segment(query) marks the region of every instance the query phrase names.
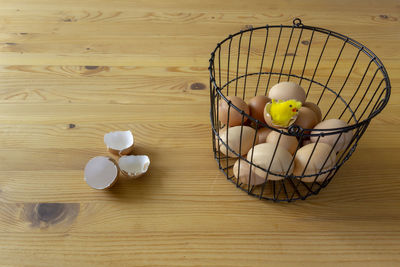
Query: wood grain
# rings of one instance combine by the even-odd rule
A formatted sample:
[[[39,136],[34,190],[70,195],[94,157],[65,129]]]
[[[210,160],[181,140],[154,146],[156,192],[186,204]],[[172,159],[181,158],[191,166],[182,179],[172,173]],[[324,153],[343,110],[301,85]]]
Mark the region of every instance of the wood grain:
[[[323,266],[396,266],[400,264],[400,168],[398,162],[400,119],[400,97],[398,85],[400,81],[400,4],[396,1],[271,1],[259,0],[243,1],[185,0],[163,1],[113,1],[97,0],[77,1],[22,0],[12,1],[0,0],[0,261],[2,266]],[[389,73],[393,87],[390,102],[383,112],[373,120],[352,157],[340,170],[332,183],[317,196],[290,204],[260,201],[245,194],[224,179],[212,155],[209,115],[209,92],[208,59],[217,42],[242,29],[268,24],[291,24],[294,17],[301,17],[304,24],[327,28],[348,35],[366,45],[380,57]],[[107,154],[102,138],[105,132],[130,129],[134,132],[137,145],[135,153],[150,155],[151,164],[148,174],[139,180],[120,179],[110,191],[91,190],[83,181],[83,168],[90,157]],[[347,73],[340,67],[331,86],[339,86]],[[343,53],[343,64],[352,63],[352,53]],[[298,53],[305,54],[308,39],[304,38]],[[329,75],[330,66],[321,65],[320,75]],[[355,66],[354,78],[362,77],[362,67]],[[251,56],[257,57],[262,52],[255,49]],[[349,87],[356,84],[356,80],[349,80]]]

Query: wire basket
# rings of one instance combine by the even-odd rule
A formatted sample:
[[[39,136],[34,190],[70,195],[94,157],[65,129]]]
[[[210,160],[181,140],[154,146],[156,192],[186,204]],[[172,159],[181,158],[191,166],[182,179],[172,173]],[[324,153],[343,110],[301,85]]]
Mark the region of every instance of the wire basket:
[[[389,99],[391,86],[387,72],[379,58],[368,48],[347,36],[321,28],[303,25],[300,19],[295,18],[292,25],[268,25],[255,28],[251,27],[229,36],[218,44],[211,54],[209,70],[210,74],[210,90],[212,138],[214,156],[220,169],[229,181],[250,195],[263,199],[288,202],[299,199],[303,200],[312,195],[318,194],[321,189],[327,186],[341,166],[347,161],[355,150],[358,142],[366,130],[370,122],[386,105]],[[292,81],[302,86],[306,93],[306,100],[315,103],[321,109],[322,119],[340,119],[347,122],[347,126],[324,130],[306,129],[294,124],[285,130],[273,127],[247,113],[228,100],[228,96],[237,96],[246,101],[250,98],[259,95],[267,95],[269,87],[283,81]],[[256,136],[264,127],[279,134],[269,166],[261,166],[255,163],[252,153],[242,154],[245,126],[253,128],[255,133],[245,142],[250,142],[251,150],[257,145]],[[294,136],[299,143],[291,157],[289,166],[285,172],[277,173],[270,169],[277,156],[277,150],[283,136]],[[306,170],[319,144],[328,136],[335,138],[335,143],[329,153],[324,159],[323,165],[311,173]],[[303,172],[297,175],[293,175],[293,167],[296,163],[296,155],[304,143],[309,143],[311,138],[314,145]],[[229,144],[230,131],[229,115],[232,111],[239,112],[241,117],[239,147],[232,148]],[[352,132],[349,143],[339,152],[333,148],[347,132]],[[226,123],[221,123],[218,110],[222,101],[228,105],[228,117]],[[260,184],[251,183],[252,173],[265,173]],[[234,162],[239,162],[235,175],[240,177],[240,170],[248,179],[245,183],[233,175]],[[332,154],[335,161],[327,166],[327,162],[332,159]],[[241,167],[241,163],[247,164],[249,168]],[[224,138],[220,137],[224,130]]]

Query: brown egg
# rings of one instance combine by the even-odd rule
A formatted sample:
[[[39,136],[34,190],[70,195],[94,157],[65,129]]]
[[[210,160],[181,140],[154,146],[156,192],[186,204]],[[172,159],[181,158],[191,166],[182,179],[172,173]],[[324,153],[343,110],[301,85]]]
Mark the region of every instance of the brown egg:
[[[298,113],[298,115],[296,121],[295,120],[294,124],[299,126],[304,129],[312,129],[318,123],[318,119],[317,116],[313,110],[307,107],[301,107]]]
[[[228,109],[229,111],[229,126],[236,126],[241,125],[242,121],[242,116],[232,105],[229,109],[229,107],[228,103],[224,100],[222,98],[219,102],[219,106],[218,115],[220,122],[224,124],[227,124],[228,118]],[[236,96],[227,96],[226,98],[231,101],[231,103],[241,110],[242,110],[247,114],[249,114],[249,108],[247,104],[246,104],[244,100]],[[247,119],[247,117],[244,117],[243,119],[244,123]]]
[[[296,83],[292,82],[280,82],[272,87],[269,91],[268,96],[271,99],[287,101],[288,100],[294,99],[303,103],[305,102],[306,98],[306,94],[304,90],[301,86]]]
[[[239,171],[239,158],[235,163],[233,167],[233,173],[235,177],[239,179],[239,181],[245,184],[249,184],[253,186],[254,185],[259,185],[264,183],[265,179],[265,177],[261,177],[257,175],[253,170],[251,174],[251,179],[249,179],[250,175],[250,164],[243,160],[240,160],[240,174]]]
[[[257,130],[258,142],[257,144],[261,143],[265,143],[267,138],[267,137],[272,130],[268,128],[263,128],[265,127],[261,128]]]
[[[327,135],[323,137],[320,137],[319,142],[325,143],[335,147],[334,149],[338,152],[344,150],[350,143],[353,136],[352,130],[347,132],[345,132],[340,135],[340,133],[331,135]],[[330,129],[346,127],[349,125],[347,123],[341,120],[337,119],[331,119],[320,122],[313,128],[322,130],[325,129]],[[313,136],[310,138],[312,142],[316,142],[318,140],[318,136]],[[318,134],[319,133],[324,132],[322,131],[313,131],[312,133]],[[339,139],[335,146],[335,143],[338,138],[340,138]],[[326,131],[327,134],[330,131]]]
[[[328,172],[317,177],[317,175],[320,171],[324,171],[332,168],[335,166],[336,156],[335,152],[330,153],[332,149],[330,145],[323,143],[318,143],[312,155],[311,154],[314,148],[315,143],[311,143],[299,149],[296,154],[295,159],[295,165],[293,173],[297,177],[303,175],[304,168],[305,170],[304,175],[311,175],[315,174],[314,176],[301,178],[302,182],[314,182],[316,177],[318,182],[322,182],[328,177],[330,173]],[[309,161],[310,155],[311,159]],[[308,167],[305,169],[306,165]],[[321,170],[322,166],[324,168]]]
[[[228,131],[225,129],[220,132],[220,136],[223,142],[228,144],[229,148],[237,153],[242,155],[246,155],[250,148],[252,148],[255,135],[255,129],[248,126],[243,126],[243,131],[241,126],[229,127]],[[237,157],[233,152],[228,149],[221,141],[220,143],[220,150],[223,154],[233,158]],[[256,136],[255,144],[257,144],[258,140]],[[242,138],[239,137],[242,133]]]
[[[322,118],[322,114],[320,109],[319,106],[311,102],[306,102],[302,105],[305,107],[307,107],[314,111],[315,115],[316,113],[318,123],[321,122]]]
[[[267,170],[270,168],[270,172],[277,174],[286,175],[287,171],[289,176],[292,173],[294,164],[290,165],[292,159],[292,155],[288,151],[283,148],[278,146],[274,155],[276,145],[268,143],[263,143],[257,145],[250,149],[247,155],[247,160],[253,162],[254,164]],[[252,166],[252,172],[261,177],[266,177],[267,173],[259,168]],[[282,180],[284,177],[279,176],[270,174],[268,176],[268,180]]]
[[[260,121],[265,123],[264,117],[264,113],[265,105],[269,102],[271,101],[267,96],[259,95],[252,98],[248,101],[248,105],[250,110],[250,115],[254,118]]]
[[[292,155],[295,152],[298,145],[298,141],[296,137],[292,136],[285,135],[275,131],[271,131],[266,140],[267,143],[275,144],[278,143],[278,139],[279,141],[279,146],[285,149],[291,153]],[[280,136],[280,141],[279,139]]]

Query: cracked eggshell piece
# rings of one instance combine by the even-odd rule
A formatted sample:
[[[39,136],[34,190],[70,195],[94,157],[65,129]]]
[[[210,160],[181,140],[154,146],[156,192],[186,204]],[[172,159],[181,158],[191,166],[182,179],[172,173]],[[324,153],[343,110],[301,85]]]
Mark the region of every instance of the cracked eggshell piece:
[[[114,160],[108,157],[102,156],[98,156],[89,160],[85,167],[84,172],[84,179],[89,186],[95,189],[106,189],[112,187],[118,179],[118,175],[119,171],[118,167]]]
[[[288,125],[285,127],[278,125],[274,124],[272,120],[272,117],[270,113],[270,109],[272,104],[272,102],[268,102],[270,103],[267,103],[264,109],[264,117],[266,124],[267,124],[271,127],[279,129],[283,129],[287,128],[291,125],[296,121],[298,115],[293,116],[290,121]]]
[[[129,131],[117,131],[108,133],[104,135],[104,142],[106,145],[110,153],[120,156],[123,155],[127,155],[131,153],[133,149],[134,143],[134,138],[132,132],[128,130]]]
[[[118,164],[121,171],[124,175],[129,177],[132,178],[137,178],[146,173],[150,164],[150,160],[148,156],[144,155],[131,155],[127,156],[123,156],[119,159]]]

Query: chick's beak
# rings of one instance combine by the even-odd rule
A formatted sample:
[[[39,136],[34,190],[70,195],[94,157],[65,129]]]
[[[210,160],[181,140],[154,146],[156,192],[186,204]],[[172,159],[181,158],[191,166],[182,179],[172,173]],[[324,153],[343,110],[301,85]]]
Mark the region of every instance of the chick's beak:
[[[297,108],[293,108],[292,110],[293,112],[297,112],[299,110]]]

